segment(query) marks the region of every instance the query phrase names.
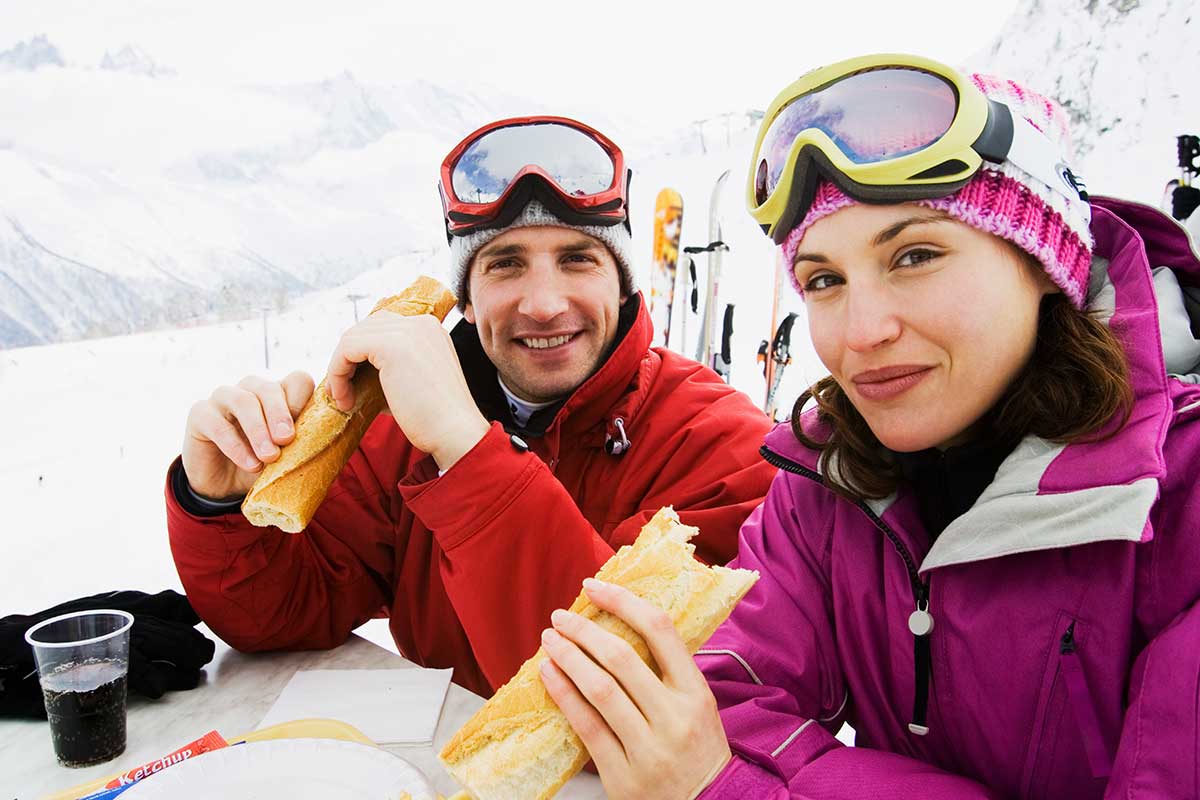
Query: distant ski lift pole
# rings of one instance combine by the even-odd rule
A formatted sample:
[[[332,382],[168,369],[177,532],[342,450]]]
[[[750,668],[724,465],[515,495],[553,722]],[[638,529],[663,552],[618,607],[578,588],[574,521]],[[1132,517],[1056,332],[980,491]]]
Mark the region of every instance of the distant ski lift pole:
[[[356,325],[359,321],[358,307],[357,305],[358,301],[367,298],[366,294],[351,293],[345,297],[353,303],[354,319]]]
[[[268,319],[269,307],[264,307],[261,309],[262,313],[263,328],[262,326],[263,337],[264,369],[269,370],[270,368],[268,337]]]

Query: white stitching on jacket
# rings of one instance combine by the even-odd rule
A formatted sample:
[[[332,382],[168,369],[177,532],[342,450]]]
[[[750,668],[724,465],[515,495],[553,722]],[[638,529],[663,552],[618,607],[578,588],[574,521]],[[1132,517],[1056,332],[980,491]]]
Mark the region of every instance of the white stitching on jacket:
[[[1177,416],[1194,409],[1200,407],[1200,401],[1196,402],[1188,405],[1178,410],[1176,413]]]
[[[752,680],[758,685],[763,686],[762,682],[747,662],[747,661],[734,651],[726,649],[702,649],[697,651],[696,655],[726,655],[730,656],[740,663],[742,667],[746,670]]]
[[[810,719],[804,723],[795,731],[781,744],[770,754],[774,758],[789,745],[810,725],[815,721]]]

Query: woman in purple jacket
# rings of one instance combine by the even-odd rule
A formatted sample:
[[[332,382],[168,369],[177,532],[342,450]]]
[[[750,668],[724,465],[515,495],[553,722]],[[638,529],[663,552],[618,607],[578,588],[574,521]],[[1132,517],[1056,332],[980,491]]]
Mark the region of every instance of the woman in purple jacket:
[[[749,182],[750,211],[782,248],[805,306],[814,347],[830,374],[798,400],[791,420],[769,434],[762,453],[781,469],[766,500],[743,525],[737,566],[759,571],[761,578],[696,658],[706,685],[660,614],[620,588],[590,587],[591,597],[644,633],[660,667],[659,679],[614,638],[562,611],[543,640],[552,658],[543,680],[591,752],[611,797],[1197,798],[1200,794],[1200,256],[1183,228],[1152,207],[1087,195],[1070,162],[1065,115],[1056,104],[1010,81],[963,75],[921,58],[885,56],[856,59],[809,73],[779,95],[764,119]],[[847,721],[856,731],[856,747],[845,747],[832,735]]]

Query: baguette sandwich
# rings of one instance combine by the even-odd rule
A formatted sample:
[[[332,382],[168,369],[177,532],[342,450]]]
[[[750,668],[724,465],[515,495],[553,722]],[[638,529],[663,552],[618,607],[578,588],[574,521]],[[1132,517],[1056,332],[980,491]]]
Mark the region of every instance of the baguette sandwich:
[[[538,674],[541,663],[548,657],[541,647],[516,673],[450,740],[438,756],[448,772],[478,800],[547,800],[584,766],[589,757],[585,747],[545,689]],[[758,578],[758,572],[702,565],[693,558],[694,546],[688,542],[699,530],[682,524],[670,507],[661,509],[644,527],[633,545],[621,547],[598,572],[597,579],[620,585],[666,611],[692,654],[710,637]],[[639,656],[658,672],[644,640],[620,619],[598,608],[582,592],[569,608],[630,643]]]
[[[244,516],[256,526],[275,526],[289,533],[298,533],[308,525],[336,477],[348,461],[374,419],[387,406],[376,368],[367,363],[359,364],[353,378],[354,406],[348,413],[341,411],[327,393],[323,379],[295,421],[295,439],[282,449],[278,459],[264,467],[241,506]],[[456,303],[455,295],[433,278],[422,276],[400,294],[381,300],[371,312],[387,311],[408,316],[431,314],[442,321]]]

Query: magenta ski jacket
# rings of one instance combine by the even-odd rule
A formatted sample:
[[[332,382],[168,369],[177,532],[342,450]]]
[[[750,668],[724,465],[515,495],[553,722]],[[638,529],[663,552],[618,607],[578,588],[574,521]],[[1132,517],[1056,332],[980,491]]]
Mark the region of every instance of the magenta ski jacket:
[[[1200,798],[1200,312],[1200,256],[1184,229],[1160,211],[1124,201],[1094,198],[1092,228],[1097,243],[1089,307],[1102,313],[1127,350],[1135,392],[1133,415],[1118,435],[1099,442],[1062,445],[1028,436],[1009,456],[973,507],[950,524],[931,546],[910,493],[855,505],[822,486],[822,473],[834,468],[798,442],[785,422],[768,435],[762,453],[780,469],[766,499],[741,528],[737,566],[759,571],[761,579],[696,657],[716,696],[734,758],[701,799],[864,798]],[[856,747],[845,747],[833,736],[845,721],[856,730]]]

